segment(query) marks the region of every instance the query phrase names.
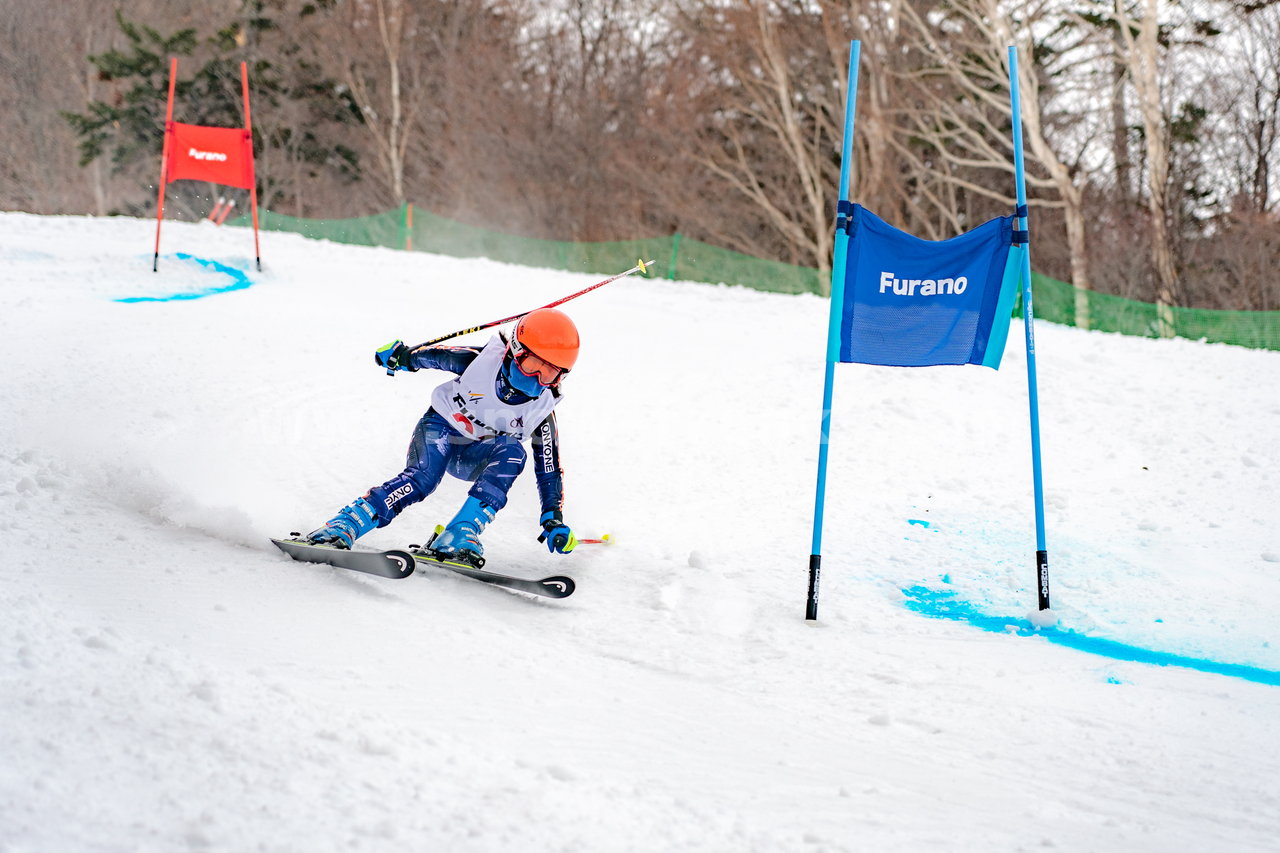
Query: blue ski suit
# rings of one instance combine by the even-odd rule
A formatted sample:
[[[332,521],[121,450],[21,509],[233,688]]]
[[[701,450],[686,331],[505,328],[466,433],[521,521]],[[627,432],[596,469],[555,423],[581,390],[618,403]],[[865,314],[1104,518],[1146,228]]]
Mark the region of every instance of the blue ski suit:
[[[434,408],[429,408],[417,424],[410,441],[404,471],[367,493],[366,498],[376,512],[379,528],[387,526],[404,509],[424,499],[437,488],[445,473],[474,483],[468,493],[498,511],[506,505],[510,488],[527,463],[528,454],[518,438],[503,434],[477,440],[458,431]],[[555,415],[553,411],[532,431],[531,440],[537,465],[536,480],[543,513],[562,509],[563,489]],[[479,347],[418,347],[410,355],[412,369],[439,369],[461,375],[480,353]],[[496,392],[503,401],[519,404],[531,399],[507,383],[500,369],[494,379]]]

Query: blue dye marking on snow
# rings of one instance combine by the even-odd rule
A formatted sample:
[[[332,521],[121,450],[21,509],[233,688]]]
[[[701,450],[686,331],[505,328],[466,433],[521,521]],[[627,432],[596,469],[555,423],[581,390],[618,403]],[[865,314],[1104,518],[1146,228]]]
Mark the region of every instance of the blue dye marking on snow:
[[[1125,684],[1125,682],[1113,675],[1107,678],[1107,684],[1121,685]]]
[[[959,599],[953,590],[933,590],[921,585],[902,589],[906,598],[905,607],[926,617],[950,619],[966,622],[985,631],[1022,636],[1034,636],[1081,651],[1120,660],[1162,666],[1177,666],[1205,672],[1229,676],[1272,686],[1280,686],[1280,672],[1246,665],[1227,663],[1141,648],[1116,641],[1093,637],[1055,627],[1037,629],[1024,619],[984,614],[973,604]]]
[[[924,520],[914,519],[908,519],[909,525],[917,525],[927,528],[931,527],[930,522]]]
[[[229,276],[232,280],[230,284],[194,291],[178,293],[160,297],[134,297],[118,298],[113,301],[124,303],[161,302],[192,300],[251,287],[254,283],[245,272],[210,259],[199,258],[186,253],[177,253],[176,257],[182,260],[191,261],[213,271]]]

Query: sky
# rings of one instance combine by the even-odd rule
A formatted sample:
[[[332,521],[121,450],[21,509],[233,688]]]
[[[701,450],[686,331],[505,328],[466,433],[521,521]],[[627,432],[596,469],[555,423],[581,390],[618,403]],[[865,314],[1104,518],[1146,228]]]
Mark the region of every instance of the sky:
[[[567,304],[584,342],[559,410],[568,522],[581,537],[611,537],[562,557],[539,545],[537,489],[527,471],[484,537],[490,567],[518,576],[572,575],[578,590],[562,602],[531,598],[425,568],[400,581],[290,561],[268,539],[316,527],[340,507],[401,470],[409,437],[443,372],[385,375],[371,354],[391,339],[415,342],[540,306],[605,277],[263,234],[260,273],[248,230],[167,222],[157,272],[151,271],[154,222],[0,213],[0,721],[0,852],[189,850],[712,851],[1271,850],[1280,827],[1280,618],[1280,538],[1274,522],[1280,458],[1280,353],[1183,340],[1138,339],[1037,323],[1036,342],[1054,626],[1035,629],[1035,542],[1023,327],[1015,320],[1001,369],[836,367],[819,619],[804,620],[828,306],[824,299],[631,276]],[[468,484],[448,478],[435,494],[360,542],[388,549],[422,541],[463,502]]]

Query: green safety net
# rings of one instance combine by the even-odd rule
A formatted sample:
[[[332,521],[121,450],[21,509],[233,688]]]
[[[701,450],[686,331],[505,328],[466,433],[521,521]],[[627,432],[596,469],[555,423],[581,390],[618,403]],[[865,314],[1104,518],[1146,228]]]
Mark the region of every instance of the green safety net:
[[[1033,272],[1032,281],[1034,317],[1054,323],[1142,337],[1179,337],[1225,343],[1260,349],[1280,350],[1280,311],[1237,311],[1165,307],[1112,295],[1081,290],[1068,283]],[[1014,312],[1020,317],[1022,309],[1020,296]]]
[[[408,249],[458,257],[479,257],[526,266],[598,274],[611,274],[633,267],[638,259],[657,261],[657,276],[677,280],[739,285],[770,292],[822,294],[829,275],[818,270],[754,257],[676,235],[638,240],[578,243],[523,237],[469,225],[407,206],[376,215],[329,220],[297,218],[262,210],[258,221],[262,230],[285,231],[346,244]],[[1035,318],[1066,325],[1146,337],[1180,337],[1280,351],[1280,311],[1258,312],[1164,307],[1110,295],[1079,290],[1070,284],[1033,273],[1033,306]],[[227,224],[249,227],[249,216],[242,216]],[[1020,297],[1014,315],[1021,316]]]
[[[313,238],[349,244],[409,249],[459,257],[480,257],[527,266],[590,273],[612,273],[634,266],[638,259],[657,261],[658,274],[667,279],[743,285],[762,290],[785,293],[821,293],[826,277],[815,269],[761,259],[678,236],[607,242],[566,242],[523,237],[469,225],[413,208],[411,220],[407,208],[369,216],[334,220],[302,219],[264,211],[259,214],[262,230],[294,232]],[[243,216],[228,224],[243,226],[250,222]]]

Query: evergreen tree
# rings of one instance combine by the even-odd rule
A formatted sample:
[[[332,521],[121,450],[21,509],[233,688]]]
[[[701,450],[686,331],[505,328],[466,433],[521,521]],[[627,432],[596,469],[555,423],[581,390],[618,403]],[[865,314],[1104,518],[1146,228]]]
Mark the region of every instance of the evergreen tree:
[[[170,57],[189,58],[201,64],[193,71],[181,61],[174,94],[174,120],[189,124],[235,127],[244,125],[240,62],[248,66],[259,199],[268,209],[292,202],[300,215],[305,183],[318,180],[357,181],[361,175],[358,153],[345,142],[345,126],[361,122],[360,115],[345,90],[323,73],[313,54],[303,46],[306,27],[281,25],[269,12],[288,13],[287,3],[274,4],[274,10],[261,0],[245,0],[239,17],[221,26],[211,38],[200,40],[195,29],[185,28],[167,36],[147,26],[130,22],[119,11],[115,17],[128,46],[88,57],[101,79],[117,83],[116,95],[106,100],[91,101],[81,113],[62,113],[78,135],[81,166],[108,155],[114,173],[135,177],[139,191],[112,212],[134,215],[154,213],[153,198],[162,150]],[[170,188],[165,211],[197,218],[210,208],[213,193],[207,185],[181,182]],[[296,11],[299,19],[307,18],[326,4],[305,3]]]

